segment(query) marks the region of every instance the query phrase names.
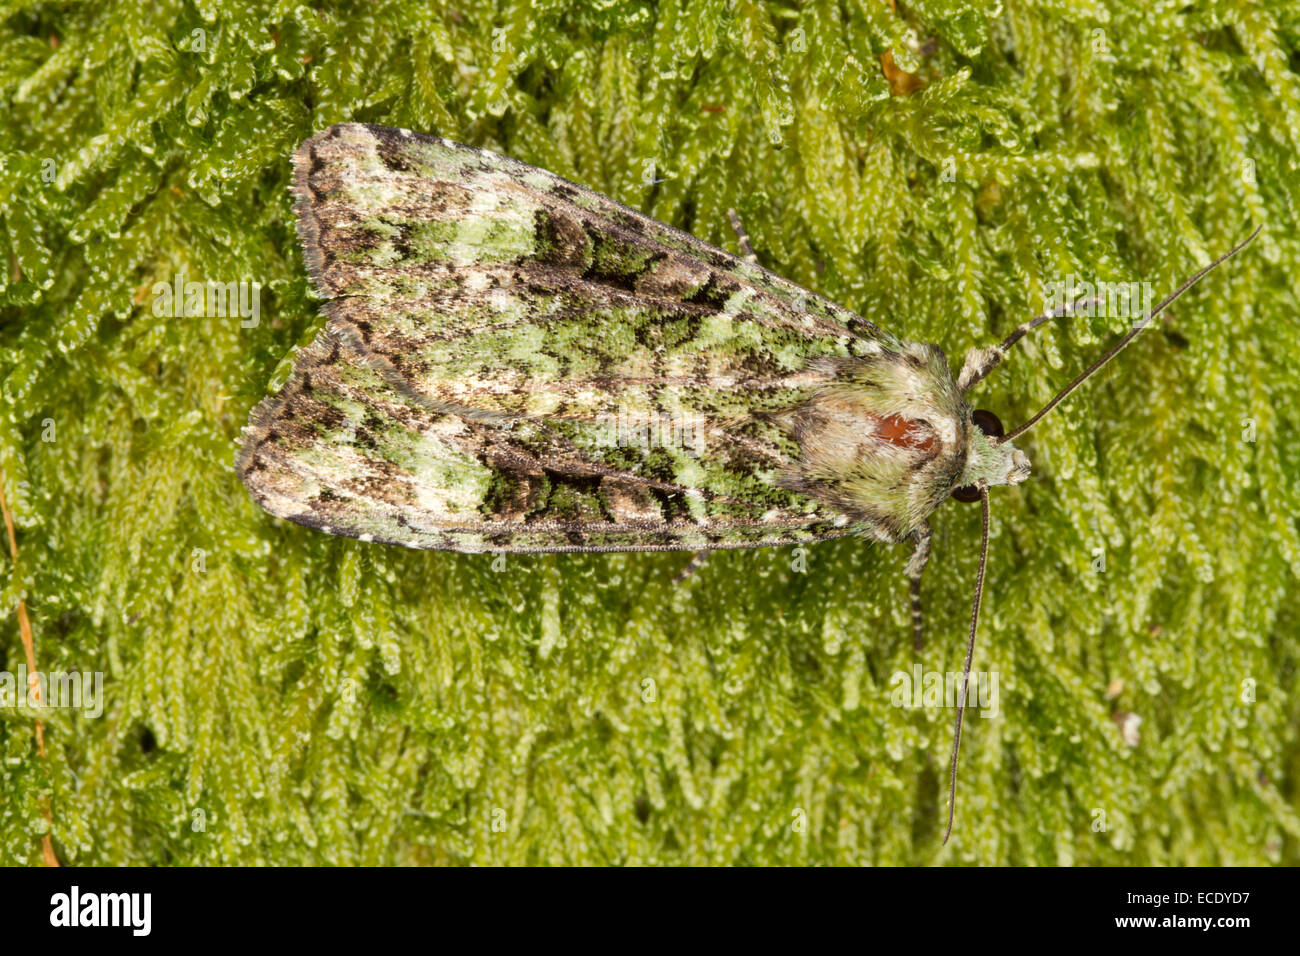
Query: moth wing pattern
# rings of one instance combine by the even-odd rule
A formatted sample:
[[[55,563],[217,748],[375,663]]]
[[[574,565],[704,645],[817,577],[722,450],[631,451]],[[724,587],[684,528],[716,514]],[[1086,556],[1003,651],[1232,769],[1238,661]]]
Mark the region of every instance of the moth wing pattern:
[[[835,379],[842,362],[906,346],[834,303],[722,250],[548,172],[490,152],[409,131],[343,123],[304,141],[294,156],[293,193],[305,260],[329,320],[312,344],[299,353],[287,383],[253,411],[237,461],[238,474],[257,502],[270,513],[326,532],[420,548],[514,552],[684,550],[785,545],[873,530],[796,480],[800,448],[784,418]]]

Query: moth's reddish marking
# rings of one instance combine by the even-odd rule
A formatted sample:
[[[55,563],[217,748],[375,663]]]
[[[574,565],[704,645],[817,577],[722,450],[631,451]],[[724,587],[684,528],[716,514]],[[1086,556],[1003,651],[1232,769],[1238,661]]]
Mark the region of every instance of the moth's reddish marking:
[[[897,446],[915,448],[929,453],[934,447],[934,432],[927,424],[895,415],[891,415],[876,419],[873,437]]]

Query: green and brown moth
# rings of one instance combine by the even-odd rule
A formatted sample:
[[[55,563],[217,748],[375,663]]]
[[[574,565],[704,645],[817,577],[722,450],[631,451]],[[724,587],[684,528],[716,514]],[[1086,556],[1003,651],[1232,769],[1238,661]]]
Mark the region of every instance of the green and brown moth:
[[[965,667],[969,677],[986,563],[990,487],[1025,481],[1030,462],[1011,442],[1131,341],[1156,313],[1244,243],[1196,274],[1019,429],[1004,435],[995,415],[970,408],[966,396],[1028,331],[1081,305],[1077,302],[1029,320],[997,346],[971,349],[955,379],[940,347],[906,341],[759,266],[737,221],[744,257],[738,257],[545,171],[487,151],[399,129],[343,123],[311,137],[294,154],[293,192],[305,259],[329,323],[297,358],[286,386],[257,406],[244,433],[236,471],[258,504],[272,514],[323,532],[407,547],[475,552],[695,551],[794,545],[850,535],[915,546],[907,567],[917,644],[921,633],[920,580],[930,552],[929,515],[949,496],[983,503],[983,536]],[[965,684],[956,715],[948,813],[951,833]]]

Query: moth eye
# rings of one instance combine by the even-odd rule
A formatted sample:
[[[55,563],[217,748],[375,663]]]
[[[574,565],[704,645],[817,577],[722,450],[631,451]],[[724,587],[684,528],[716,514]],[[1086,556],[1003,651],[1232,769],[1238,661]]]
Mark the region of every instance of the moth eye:
[[[999,438],[1005,434],[1005,430],[1000,420],[993,412],[982,409],[978,409],[972,413],[972,422],[986,435]]]
[[[950,496],[955,500],[967,503],[975,502],[980,500],[980,495],[978,489],[972,485],[957,488],[952,491]]]

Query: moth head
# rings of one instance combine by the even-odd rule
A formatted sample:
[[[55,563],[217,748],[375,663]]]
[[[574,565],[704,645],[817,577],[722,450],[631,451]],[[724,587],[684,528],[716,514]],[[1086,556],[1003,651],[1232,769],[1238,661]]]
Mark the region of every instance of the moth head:
[[[983,409],[968,412],[965,466],[951,493],[954,499],[964,502],[980,501],[978,486],[982,481],[986,486],[1011,485],[1022,483],[1028,476],[1031,467],[1027,456],[1008,441],[1000,441],[1005,433],[1002,423],[994,413]]]

